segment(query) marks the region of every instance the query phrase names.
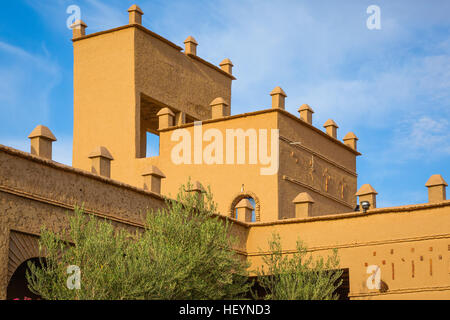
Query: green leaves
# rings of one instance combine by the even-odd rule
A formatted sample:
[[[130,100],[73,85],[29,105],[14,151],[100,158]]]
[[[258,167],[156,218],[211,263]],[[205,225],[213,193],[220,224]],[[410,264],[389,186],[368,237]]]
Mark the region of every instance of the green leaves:
[[[78,207],[70,218],[68,231],[56,234],[44,227],[41,232],[40,249],[46,258],[41,260],[39,266],[30,263],[27,278],[31,290],[45,299],[97,299],[101,300],[142,299],[228,299],[241,298],[249,292],[248,263],[232,250],[235,239],[230,234],[231,225],[228,220],[215,214],[217,208],[210,189],[201,193],[197,191],[188,192],[193,188],[189,181],[187,186],[181,186],[175,200],[166,200],[166,208],[146,214],[145,229],[130,231],[103,219],[85,214]],[[313,259],[301,242],[297,241],[297,250],[291,254],[283,254],[280,237],[275,233],[269,243],[270,254],[263,256],[263,267],[258,272],[258,282],[267,291],[266,299],[336,299],[335,289],[341,284],[337,251],[325,259],[321,257]],[[78,266],[81,272],[80,289],[70,289],[67,285],[68,277],[67,268],[72,265]]]
[[[29,264],[30,272],[26,274],[30,290],[46,299],[231,299],[240,297],[248,291],[247,276],[247,263],[240,259],[232,249],[234,239],[229,234],[231,225],[227,220],[215,216],[216,208],[210,189],[200,194],[196,192],[187,192],[191,187],[190,181],[186,187],[181,187],[176,200],[167,200],[167,208],[147,214],[145,229],[132,232],[112,225],[110,221],[87,215],[77,208],[70,220],[69,233],[56,234],[47,229],[42,229],[40,247],[46,258],[40,261],[40,266]],[[67,268],[70,264],[79,266],[81,273],[81,289],[68,289],[67,284]]]
[[[335,300],[339,298],[335,293],[336,289],[342,284],[341,276],[344,271],[338,270],[339,264],[339,259],[337,254],[337,250],[333,250],[333,254],[325,259],[321,256],[315,259],[308,253],[306,248],[301,241],[297,241],[297,246],[296,251],[292,254],[283,254],[282,249],[280,236],[274,232],[271,240],[268,241],[270,253],[263,256],[263,266],[257,270],[258,280],[259,284],[267,293],[264,298],[270,300]]]

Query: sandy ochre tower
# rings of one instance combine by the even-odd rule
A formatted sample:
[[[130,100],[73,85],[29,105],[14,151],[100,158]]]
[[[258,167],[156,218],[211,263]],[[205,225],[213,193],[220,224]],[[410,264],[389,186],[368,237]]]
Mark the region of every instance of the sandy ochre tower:
[[[107,171],[111,178],[136,186],[167,195],[176,193],[180,185],[190,177],[205,186],[210,184],[221,214],[234,216],[236,205],[244,198],[254,198],[254,221],[272,221],[287,218],[348,212],[356,208],[355,194],[357,190],[356,158],[359,154],[356,149],[357,138],[352,132],[346,135],[343,142],[338,140],[336,123],[330,119],[324,124],[325,132],[312,125],[312,108],[305,104],[299,107],[299,117],[285,111],[286,93],[278,86],[270,94],[272,102],[271,108],[244,114],[231,115],[231,107],[232,61],[225,59],[217,66],[197,56],[197,42],[192,36],[186,37],[184,49],[142,26],[142,11],[137,5],[129,8],[129,24],[118,28],[86,35],[84,22],[78,21],[73,25],[74,67],[74,125],[73,166],[90,171],[94,159],[101,159],[104,155],[111,167]],[[223,159],[210,163],[195,155],[196,142],[202,144],[200,153],[215,140],[204,135],[208,130],[225,138],[218,146],[224,152]],[[189,132],[192,141],[190,161],[175,164],[171,153],[179,142],[174,137],[180,128]],[[262,175],[263,160],[258,156],[264,147],[262,141],[266,141],[266,155],[279,154],[279,169]],[[159,135],[159,156],[146,157],[147,134]],[[270,135],[274,128],[279,130],[278,138]],[[260,130],[267,130],[268,137],[260,136]],[[245,158],[239,159],[238,152],[245,152]],[[201,129],[193,124],[197,121],[202,121]],[[305,210],[294,210],[295,206],[310,208]],[[159,182],[145,184],[146,180]]]

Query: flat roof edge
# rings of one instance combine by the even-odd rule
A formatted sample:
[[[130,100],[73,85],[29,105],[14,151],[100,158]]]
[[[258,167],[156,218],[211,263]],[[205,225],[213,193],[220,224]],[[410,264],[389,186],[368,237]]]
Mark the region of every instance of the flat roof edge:
[[[164,200],[168,197],[146,190],[130,185],[120,181],[98,175],[85,170],[84,170],[60,163],[53,160],[48,159],[36,156],[26,152],[10,147],[0,144],[0,152],[2,152],[28,160],[52,167],[56,169],[80,175],[100,181],[117,187],[121,187],[136,192],[150,196],[159,200]]]
[[[139,24],[130,24],[118,27],[107,30],[97,32],[76,38],[71,41],[76,42],[87,39],[106,34],[130,28],[134,28],[138,29],[151,36],[165,43],[180,52],[184,50],[183,48],[179,46],[167,39],[150,30]],[[215,70],[233,80],[237,80],[234,76],[226,72],[217,66],[205,60],[198,56],[190,54],[185,55]]]
[[[226,121],[234,119],[258,115],[268,113],[277,112],[289,117],[301,124],[315,131],[325,137],[329,140],[335,143],[358,156],[362,154],[361,153],[353,149],[345,144],[339,140],[332,137],[326,134],[326,133],[312,125],[296,117],[290,113],[288,111],[276,108],[272,108],[270,109],[266,109],[245,113],[229,116],[213,119],[202,120],[203,124],[215,123],[216,122]],[[158,130],[160,132],[172,131],[173,130],[190,127],[194,125],[193,123],[189,123],[181,125]]]
[[[101,35],[111,33],[122,30],[130,28],[136,28],[165,43],[177,50],[181,51],[184,49],[167,39],[146,28],[139,24],[129,24],[122,26],[118,27],[107,30],[97,32],[80,37],[73,39],[72,38],[72,42],[76,42],[87,39],[95,37]]]

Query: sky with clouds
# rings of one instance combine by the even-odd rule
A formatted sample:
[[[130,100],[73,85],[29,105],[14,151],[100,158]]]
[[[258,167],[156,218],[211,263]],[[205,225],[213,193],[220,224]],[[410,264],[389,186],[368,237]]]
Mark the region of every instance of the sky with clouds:
[[[87,32],[92,33],[129,23],[127,8],[135,2],[144,10],[143,25],[181,46],[186,36],[193,35],[199,43],[198,55],[216,65],[225,58],[230,58],[234,65],[233,73],[239,79],[233,82],[232,113],[236,114],[270,107],[270,91],[279,84],[287,94],[287,110],[296,115],[300,104],[307,103],[315,110],[313,124],[319,128],[330,117],[339,125],[339,139],[352,130],[359,138],[358,150],[363,154],[357,161],[359,186],[368,182],[379,192],[378,207],[428,202],[425,183],[429,176],[439,173],[450,182],[450,17],[450,1],[388,0],[307,1],[221,0],[142,0],[138,1],[116,0],[39,0],[2,1],[0,13],[0,143],[28,151],[29,147],[27,136],[37,124],[47,125],[59,140],[54,145],[54,160],[71,165],[73,112],[72,51],[71,32],[66,26],[69,5],[78,5],[81,10],[81,16],[88,26]],[[370,5],[378,5],[381,11],[381,30],[368,30],[366,22],[370,15],[366,11]]]

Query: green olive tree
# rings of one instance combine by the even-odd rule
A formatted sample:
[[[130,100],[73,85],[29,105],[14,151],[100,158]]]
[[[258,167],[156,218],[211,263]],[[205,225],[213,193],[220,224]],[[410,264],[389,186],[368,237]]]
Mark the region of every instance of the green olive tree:
[[[337,250],[333,250],[333,254],[325,259],[321,256],[313,260],[312,254],[308,254],[306,246],[298,239],[295,252],[291,254],[283,254],[280,237],[276,232],[268,242],[270,253],[263,256],[263,265],[257,269],[257,282],[265,293],[264,299],[271,300],[335,300],[339,298],[335,291],[342,283],[341,278],[343,271],[339,269],[339,259],[337,254]],[[259,298],[255,292],[252,292],[255,298]]]

